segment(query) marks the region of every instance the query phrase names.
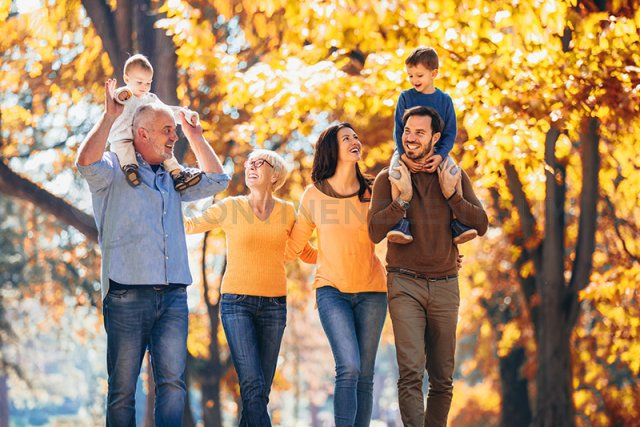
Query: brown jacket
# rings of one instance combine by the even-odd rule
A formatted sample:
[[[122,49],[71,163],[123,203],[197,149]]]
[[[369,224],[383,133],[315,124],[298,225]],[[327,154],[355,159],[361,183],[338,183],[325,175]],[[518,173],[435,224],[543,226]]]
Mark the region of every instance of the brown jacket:
[[[443,196],[436,173],[423,172],[412,174],[413,197],[407,210],[407,217],[411,223],[411,230],[414,240],[408,244],[397,244],[389,242],[386,260],[388,268],[403,268],[431,277],[440,277],[457,273],[456,261],[458,254],[457,246],[453,243],[450,225],[454,214],[460,222],[477,230],[479,235],[485,234],[488,226],[487,215],[475,194],[468,176],[462,170],[462,188],[464,196],[456,193],[447,201]],[[404,211],[397,201],[391,201],[391,184],[388,178],[388,170],[384,169],[377,177],[374,183],[372,199],[368,216],[369,235],[376,244],[385,238],[388,231],[403,217]]]

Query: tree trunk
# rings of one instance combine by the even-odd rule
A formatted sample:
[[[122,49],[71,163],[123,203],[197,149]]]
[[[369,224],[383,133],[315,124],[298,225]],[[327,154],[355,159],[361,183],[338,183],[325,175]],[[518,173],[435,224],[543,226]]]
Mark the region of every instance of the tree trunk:
[[[570,360],[570,338],[571,328],[567,324],[568,311],[566,306],[567,286],[564,276],[564,252],[566,172],[565,166],[559,163],[555,156],[556,143],[560,133],[557,129],[552,127],[548,133],[545,143],[546,182],[545,217],[545,233],[543,249],[543,269],[536,277],[537,292],[540,296],[541,310],[544,314],[538,320],[539,327],[537,385],[537,414],[535,424],[541,427],[575,426],[575,410],[572,398],[572,374]]]
[[[522,376],[522,368],[526,360],[525,350],[521,345],[513,348],[507,356],[499,358],[499,366],[502,391],[501,417],[500,426],[502,427],[529,426],[532,419],[532,413],[529,400],[527,379]]]
[[[187,357],[185,371],[185,383],[187,392],[186,394],[184,415],[183,418],[183,427],[196,427],[196,424],[191,407],[190,395],[189,391],[191,388],[191,381],[192,361],[193,359],[188,355]]]
[[[94,28],[101,40],[103,47],[107,53],[114,70],[114,74],[120,84],[123,83],[122,71],[127,58],[127,54],[130,53],[127,49],[128,46],[120,46],[119,41],[124,34],[119,36],[120,29],[117,26],[116,19],[108,3],[104,0],[82,0],[82,4],[91,20]],[[131,12],[126,10],[123,12]]]
[[[517,426],[529,426],[532,420],[532,413],[528,389],[528,380],[522,376],[522,368],[526,360],[526,353],[522,344],[516,343],[509,353],[503,357],[499,357],[499,366],[502,397],[500,427]],[[521,181],[515,168],[512,164],[506,162],[505,167],[508,186],[519,214],[522,237],[514,239],[514,243],[525,248],[514,264],[517,272],[521,272],[524,265],[532,260],[537,273],[541,268],[541,249],[539,245],[531,250],[526,250],[527,241],[533,241],[536,237],[536,221],[532,211]],[[502,294],[494,295],[491,300],[486,300],[483,304],[494,330],[500,331],[499,325],[507,323],[516,317],[520,317],[523,306],[528,308],[537,338],[539,313],[539,306],[533,303],[536,287],[535,275],[524,277],[518,273],[520,289],[524,298],[524,303],[513,295],[511,304],[507,305],[508,309],[503,309],[496,302],[505,300]],[[504,223],[510,214],[506,209],[500,207],[499,200],[500,196],[496,190],[491,190],[492,198],[500,223]],[[506,276],[500,281],[507,281],[510,279]]]
[[[541,427],[571,427],[575,425],[575,410],[572,397],[572,373],[570,359],[570,337],[566,332],[566,325],[563,318],[564,314],[560,307],[556,306],[545,311],[545,315],[540,320],[542,327],[540,338],[538,354],[537,397],[537,412],[535,425]]]
[[[519,343],[515,343],[510,352],[505,357],[499,357],[499,367],[502,397],[500,427],[529,426],[532,416],[528,390],[528,380],[522,376],[522,368],[526,360],[526,353],[524,347]],[[480,300],[482,305],[492,326],[493,330],[500,331],[502,326],[521,316],[521,300],[516,295],[505,294],[504,292],[495,292],[491,299]],[[506,305],[501,303],[510,295],[511,303]],[[497,331],[496,342],[500,342],[502,333]]]
[[[204,425],[208,427],[222,427],[220,404],[220,374],[219,361],[216,368],[216,361],[208,360],[201,373],[202,407]]]
[[[139,30],[139,34],[144,34],[144,37],[138,37],[138,49],[149,57],[154,67],[153,91],[161,101],[168,105],[174,106],[181,105],[177,96],[177,88],[178,84],[176,47],[171,37],[167,36],[164,30],[154,28],[155,21],[166,18],[166,14],[159,14],[154,11],[150,0],[137,0],[137,9]],[[174,148],[174,156],[181,163],[188,148],[188,142],[185,137],[181,137]],[[187,101],[181,104],[188,104]]]
[[[312,427],[320,427],[321,423],[318,416],[320,411],[319,410],[320,408],[312,402],[310,402],[310,408],[311,423]]]
[[[201,382],[202,398],[202,408],[204,425],[208,427],[222,427],[220,403],[220,383],[223,373],[219,351],[219,344],[217,339],[219,326],[219,298],[217,303],[212,304],[209,285],[207,278],[206,265],[207,243],[210,232],[206,232],[204,236],[202,252],[201,269],[205,301],[210,324],[210,331],[209,359],[204,361],[204,365],[199,370],[199,377]],[[221,273],[222,276],[226,268],[226,260]]]
[[[0,373],[0,427],[9,427],[9,393],[7,377],[4,373]]]

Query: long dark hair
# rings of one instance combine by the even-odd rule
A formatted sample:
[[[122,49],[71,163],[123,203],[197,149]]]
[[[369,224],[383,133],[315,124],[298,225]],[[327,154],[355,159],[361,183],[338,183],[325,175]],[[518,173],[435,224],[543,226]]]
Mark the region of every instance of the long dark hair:
[[[350,123],[343,122],[336,125],[328,126],[320,135],[316,143],[311,176],[313,182],[317,183],[332,177],[335,173],[338,161],[339,154],[337,135],[339,131],[344,128],[348,128],[355,131]],[[372,180],[371,177],[366,176],[361,172],[357,162],[355,166],[357,179],[360,185],[358,196],[361,202],[370,201],[370,188]]]

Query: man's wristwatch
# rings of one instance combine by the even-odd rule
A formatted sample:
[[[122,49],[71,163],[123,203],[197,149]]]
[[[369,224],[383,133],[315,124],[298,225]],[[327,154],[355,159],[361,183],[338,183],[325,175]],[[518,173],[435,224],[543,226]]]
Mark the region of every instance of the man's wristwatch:
[[[409,202],[405,201],[400,197],[398,197],[397,196],[396,201],[404,210],[407,210],[409,206]]]

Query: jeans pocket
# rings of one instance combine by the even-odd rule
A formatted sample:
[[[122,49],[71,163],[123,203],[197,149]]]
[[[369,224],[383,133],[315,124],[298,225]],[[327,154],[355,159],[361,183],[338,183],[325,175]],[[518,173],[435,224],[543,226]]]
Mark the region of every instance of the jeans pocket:
[[[437,294],[440,301],[453,309],[457,309],[459,307],[460,301],[459,287],[457,279],[453,280],[437,283],[435,289],[437,290]]]
[[[119,299],[123,298],[129,293],[129,289],[110,289],[108,293],[108,296]]]
[[[318,301],[323,300],[329,298],[335,298],[339,295],[339,291],[335,288],[331,286],[324,286],[316,289],[316,300]]]
[[[281,296],[283,297],[271,297],[270,299],[271,303],[275,305],[276,306],[286,306],[286,296]]]
[[[390,301],[395,298],[398,294],[398,289],[395,283],[397,280],[398,275],[396,273],[390,272],[387,276],[387,297],[388,301]]]

